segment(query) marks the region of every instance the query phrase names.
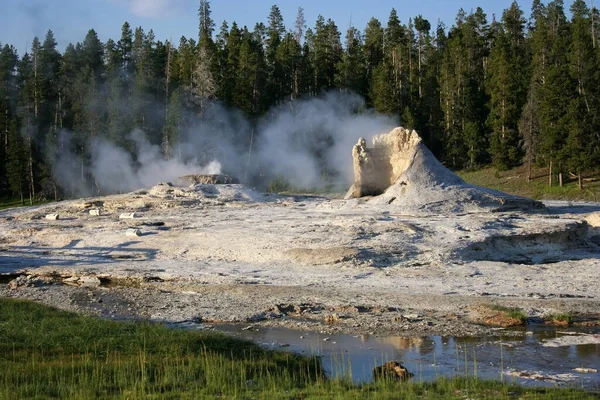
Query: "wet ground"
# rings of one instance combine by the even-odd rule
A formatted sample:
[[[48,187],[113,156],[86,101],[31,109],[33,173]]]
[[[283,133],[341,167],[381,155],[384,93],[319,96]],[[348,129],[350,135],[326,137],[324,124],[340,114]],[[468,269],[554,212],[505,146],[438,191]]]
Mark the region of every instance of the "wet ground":
[[[463,338],[435,336],[425,337],[405,337],[366,335],[331,334],[278,328],[260,328],[256,326],[222,325],[215,328],[220,331],[256,342],[267,348],[319,355],[329,376],[351,376],[356,383],[370,382],[374,368],[389,361],[399,361],[413,374],[416,381],[430,381],[442,376],[471,376],[537,386],[570,386],[581,387],[594,391],[600,391],[600,327],[565,331],[559,328],[542,325],[531,325],[524,329],[520,329],[505,337],[467,337]]]

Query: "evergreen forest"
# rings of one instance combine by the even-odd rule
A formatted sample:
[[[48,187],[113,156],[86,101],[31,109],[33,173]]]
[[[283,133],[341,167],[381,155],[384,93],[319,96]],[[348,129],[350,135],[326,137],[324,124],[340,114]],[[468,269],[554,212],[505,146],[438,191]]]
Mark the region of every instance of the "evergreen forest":
[[[143,131],[149,143],[160,147],[163,159],[174,157],[183,130],[216,103],[241,114],[250,123],[257,123],[274,107],[294,107],[295,102],[336,92],[358,94],[365,101],[357,113],[370,109],[395,119],[400,125],[417,130],[433,153],[452,170],[471,170],[491,166],[503,171],[522,165],[545,168],[576,178],[600,171],[600,13],[583,0],[575,0],[567,7],[562,0],[546,2],[534,0],[531,10],[523,10],[515,1],[500,15],[487,15],[484,9],[459,10],[451,27],[419,16],[402,16],[392,9],[387,20],[371,19],[365,27],[351,26],[343,30],[333,21],[320,15],[314,23],[306,21],[301,7],[294,21],[284,21],[280,10],[275,4],[264,22],[248,28],[227,20],[219,24],[212,20],[209,0],[198,1],[198,37],[181,37],[177,42],[157,40],[152,30],[123,24],[120,35],[103,43],[92,28],[79,43],[70,44],[61,52],[51,29],[44,38],[34,38],[27,52],[21,56],[10,43],[0,44],[0,197],[28,201],[69,197],[53,170],[57,159],[67,152],[76,156],[74,167],[89,160],[93,138],[104,138],[127,150],[132,148],[130,134],[135,129]],[[251,146],[256,137],[238,137],[241,147]],[[75,176],[85,182],[91,179],[83,168]],[[69,141],[63,141],[64,132],[69,132]]]

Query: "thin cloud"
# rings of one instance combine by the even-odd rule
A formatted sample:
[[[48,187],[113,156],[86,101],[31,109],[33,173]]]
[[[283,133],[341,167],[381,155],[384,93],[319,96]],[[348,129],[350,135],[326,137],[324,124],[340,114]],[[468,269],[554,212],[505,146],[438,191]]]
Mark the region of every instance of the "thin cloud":
[[[179,13],[182,9],[182,0],[109,0],[111,1],[128,7],[133,14],[140,17],[150,17],[152,18],[164,16],[171,16]]]

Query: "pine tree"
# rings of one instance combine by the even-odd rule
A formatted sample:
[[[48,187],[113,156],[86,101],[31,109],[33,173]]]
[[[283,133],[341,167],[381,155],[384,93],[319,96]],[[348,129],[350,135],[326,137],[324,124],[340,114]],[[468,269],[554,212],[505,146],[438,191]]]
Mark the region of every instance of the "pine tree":
[[[407,28],[401,24],[395,9],[392,8],[385,33],[380,40],[385,45],[381,48],[382,56],[373,72],[370,96],[375,109],[381,112],[399,117],[410,114],[410,110],[405,114],[409,99],[409,60],[408,52],[411,51],[407,33]],[[376,23],[373,20],[371,39],[372,45],[372,54],[377,54],[375,42],[379,35]],[[375,58],[372,62],[377,62]]]
[[[210,2],[207,0],[200,0],[198,11],[199,23],[199,40],[198,42],[200,47],[206,47],[210,48],[213,44],[212,37],[214,30],[215,24],[211,17]]]
[[[456,25],[450,30],[444,56],[441,72],[441,102],[444,115],[444,126],[446,135],[444,159],[454,168],[475,167],[486,161],[487,155],[487,145],[485,127],[485,121],[487,117],[487,105],[488,101],[484,86],[485,66],[488,54],[488,28],[486,16],[482,9],[478,8],[475,13],[468,15],[462,9],[458,12]]]
[[[200,114],[206,105],[206,101],[214,96],[217,92],[217,88],[214,76],[218,74],[218,59],[215,55],[216,51],[216,47],[213,38],[215,24],[211,17],[210,2],[207,0],[200,0],[198,11],[199,25],[199,32],[198,49],[192,72],[190,90],[192,102],[199,108]]]
[[[216,48],[216,55],[215,53],[217,69],[214,78],[217,89],[216,96],[228,106],[232,105],[231,95],[232,95],[230,87],[234,85],[232,80],[234,72],[228,65],[229,49],[229,25],[227,21],[223,21],[215,44]]]
[[[492,132],[490,143],[490,153],[495,166],[500,169],[508,169],[518,166],[522,160],[521,139],[518,128],[520,116],[527,97],[526,87],[529,80],[527,55],[525,44],[524,27],[526,22],[516,2],[513,2],[510,8],[504,11],[501,24],[496,25],[488,66],[486,84],[490,99],[490,113],[488,119],[488,125]]]
[[[568,59],[571,31],[565,14],[562,0],[557,0],[548,4],[548,33],[545,44],[547,55],[544,82],[540,92],[540,130],[543,134],[540,138],[540,151],[547,162],[553,164],[553,170],[563,174],[566,167],[563,149],[569,127],[569,120],[568,116],[570,101],[573,95],[573,90],[577,87],[571,76]]]
[[[121,37],[117,44],[117,49],[120,54],[120,60],[122,61],[121,70],[125,76],[134,72],[135,66],[132,57],[133,37],[133,33],[130,24],[126,21],[123,25],[121,29]]]
[[[523,138],[528,170],[527,179],[531,181],[532,168],[533,164],[537,162],[540,148],[539,144],[541,131],[540,110],[540,100],[546,80],[548,51],[547,46],[547,10],[540,0],[534,0],[528,26],[528,44],[530,55],[530,80],[528,88],[527,102],[523,109],[521,118],[519,124],[519,132]]]
[[[27,151],[18,130],[16,120],[12,119],[9,124],[7,140],[7,158],[6,163],[8,184],[10,189],[13,194],[19,196],[22,204],[24,204],[24,195],[26,191],[28,170],[27,161]]]
[[[15,75],[18,63],[18,56],[15,48],[5,44],[0,53],[0,155],[0,194],[5,194],[8,184],[8,177],[7,168],[9,152],[9,147],[10,125],[15,121],[16,115],[15,102],[14,102],[17,91]]]
[[[315,94],[335,88],[335,81],[336,67],[342,57],[343,52],[340,40],[340,34],[334,22],[330,19],[326,21],[322,15],[319,15],[316,24],[313,42],[312,59],[312,65],[314,76],[314,92]]]
[[[299,68],[302,55],[302,49],[292,33],[287,33],[278,48],[276,56],[276,62],[280,69],[280,83],[279,94],[283,100],[284,99],[293,100],[297,98],[299,93],[298,82]]]
[[[366,62],[367,81],[371,83],[370,94],[371,103],[374,105],[376,101],[375,99],[379,92],[372,85],[378,85],[380,79],[375,79],[376,71],[383,61],[383,53],[384,31],[379,20],[375,18],[371,18],[366,27],[364,37],[364,47],[363,51]],[[377,75],[382,74],[380,71]]]
[[[34,145],[36,133],[35,129],[37,89],[34,62],[27,52],[21,59],[18,68],[18,82],[19,96],[18,100],[19,108],[19,117],[21,121],[21,134],[24,138],[23,149],[25,164],[25,169],[18,169],[25,171],[26,180],[28,185],[29,201],[31,205],[36,195],[36,187],[37,183],[35,155]],[[9,170],[9,177],[13,174]],[[11,183],[14,191],[15,186]],[[34,45],[37,40],[34,39]],[[11,150],[9,147],[9,155]]]
[[[245,29],[241,33],[240,44],[236,74],[234,97],[234,104],[247,115],[254,115],[258,113],[259,101],[256,89],[258,84],[257,79],[257,70],[259,62],[257,58],[259,48],[262,49],[262,44],[256,40],[256,37],[251,34]]]
[[[418,90],[419,98],[423,98],[423,74],[424,52],[425,40],[429,35],[431,29],[431,25],[428,20],[425,19],[420,15],[415,18],[415,28],[418,33],[418,57],[417,61],[418,65]]]
[[[278,7],[275,4],[271,9],[268,20],[268,36],[265,51],[268,75],[266,93],[268,103],[274,105],[281,101],[284,96],[284,86],[290,82],[285,82],[283,67],[278,56],[278,49],[281,44],[283,35],[285,34],[285,28],[282,15]]]
[[[58,200],[58,186],[53,178],[52,171],[52,164],[51,151],[56,147],[60,116],[63,111],[59,85],[60,79],[60,66],[61,56],[56,48],[57,44],[53,32],[49,30],[41,47],[39,54],[40,71],[39,90],[39,113],[37,121],[39,134],[37,140],[37,144],[39,148],[39,170],[38,174],[43,190],[43,196],[53,195],[54,199]]]
[[[368,94],[368,84],[365,58],[363,52],[363,41],[362,36],[359,30],[352,26],[346,32],[345,50],[342,59],[337,65],[336,82],[336,87],[347,89],[364,97]]]
[[[598,54],[594,48],[594,41],[589,27],[592,22],[589,9],[583,0],[576,0],[572,5],[570,10],[572,15],[571,28],[571,39],[570,52],[568,56],[572,81],[575,86],[572,91],[572,98],[567,113],[567,117],[569,129],[563,153],[569,172],[574,172],[578,175],[579,188],[582,189],[582,171],[590,167],[594,158],[598,158],[597,152],[600,145],[600,140],[593,133],[599,131],[598,118],[599,96],[598,83]]]

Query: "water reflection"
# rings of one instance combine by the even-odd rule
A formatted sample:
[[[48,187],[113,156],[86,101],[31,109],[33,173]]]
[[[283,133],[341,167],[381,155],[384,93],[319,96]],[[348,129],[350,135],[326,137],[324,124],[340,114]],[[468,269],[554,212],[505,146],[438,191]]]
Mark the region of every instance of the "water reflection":
[[[598,368],[600,364],[600,344],[557,347],[542,347],[542,341],[562,335],[557,330],[542,326],[536,327],[528,335],[523,331],[520,336],[477,338],[468,337],[464,338],[434,336],[421,338],[409,337],[379,337],[371,335],[329,335],[278,328],[241,330],[241,326],[222,326],[218,329],[236,336],[252,340],[268,348],[280,349],[321,356],[325,368],[330,376],[351,376],[355,382],[366,382],[372,380],[372,369],[389,361],[401,361],[418,380],[432,380],[440,376],[470,375],[488,379],[502,379],[526,385],[551,386],[564,383],[561,379],[567,379],[567,383],[592,389],[600,389],[600,374],[584,374],[576,372],[575,368]],[[547,376],[559,376],[558,380],[533,381],[516,376],[521,371],[537,372]],[[516,371],[513,375],[506,374],[509,370]]]

